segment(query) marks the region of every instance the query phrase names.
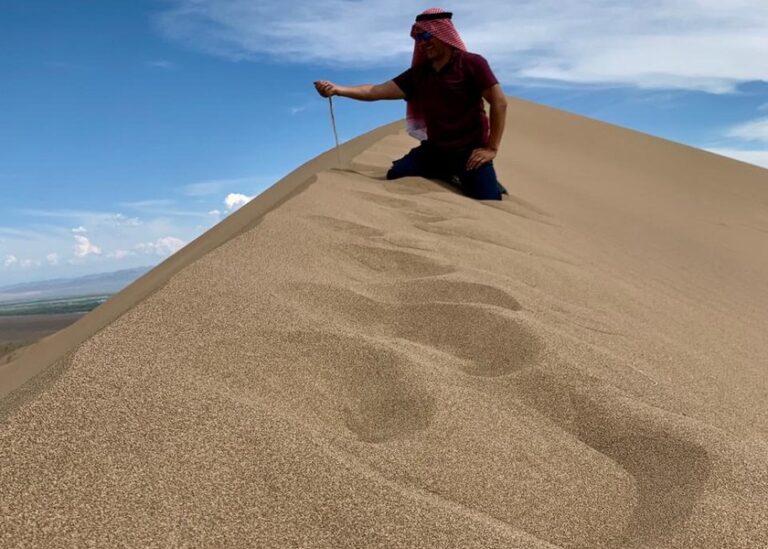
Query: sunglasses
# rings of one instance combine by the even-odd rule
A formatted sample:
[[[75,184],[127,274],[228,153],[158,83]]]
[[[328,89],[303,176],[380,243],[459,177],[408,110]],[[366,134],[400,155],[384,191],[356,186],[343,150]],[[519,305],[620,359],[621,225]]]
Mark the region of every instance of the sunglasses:
[[[414,39],[418,42],[424,42],[428,41],[433,38],[433,34],[429,32],[425,31],[426,32],[421,32],[414,35]]]

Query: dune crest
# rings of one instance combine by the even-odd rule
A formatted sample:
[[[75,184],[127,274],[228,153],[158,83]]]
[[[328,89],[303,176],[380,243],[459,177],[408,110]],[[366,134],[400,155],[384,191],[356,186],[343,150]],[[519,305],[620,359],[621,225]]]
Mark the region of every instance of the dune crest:
[[[442,182],[416,178],[384,180],[390,162],[416,144],[394,123],[344,145],[345,166],[338,167],[332,150],[305,165],[77,324],[35,345],[0,370],[0,472],[0,538],[5,546],[207,545],[296,547],[753,548],[768,545],[768,374],[765,369],[768,298],[768,248],[761,228],[768,217],[768,170],[511,98],[508,129],[496,169],[511,195],[502,202],[473,202]]]

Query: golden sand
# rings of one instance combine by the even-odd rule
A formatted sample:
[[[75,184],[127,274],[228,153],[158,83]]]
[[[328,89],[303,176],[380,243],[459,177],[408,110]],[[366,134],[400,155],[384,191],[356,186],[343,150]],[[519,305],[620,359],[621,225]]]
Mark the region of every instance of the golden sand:
[[[518,100],[510,100],[505,142],[495,165],[510,194],[502,203],[472,201],[442,183],[418,178],[384,181],[388,164],[416,144],[394,123],[342,146],[346,166],[338,167],[333,150],[308,163],[79,322],[25,350],[0,373],[0,540],[1,547],[222,546],[277,547],[768,548],[768,171],[665,141]]]

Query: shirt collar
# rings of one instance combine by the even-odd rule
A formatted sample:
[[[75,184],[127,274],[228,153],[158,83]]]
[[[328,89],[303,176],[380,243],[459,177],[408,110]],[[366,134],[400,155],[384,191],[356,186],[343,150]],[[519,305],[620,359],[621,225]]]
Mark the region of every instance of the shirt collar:
[[[433,68],[431,62],[428,61],[427,63],[429,70],[438,74],[442,73],[448,69],[456,60],[459,56],[461,52],[458,48],[453,48],[453,51],[449,59],[445,65],[438,71]]]

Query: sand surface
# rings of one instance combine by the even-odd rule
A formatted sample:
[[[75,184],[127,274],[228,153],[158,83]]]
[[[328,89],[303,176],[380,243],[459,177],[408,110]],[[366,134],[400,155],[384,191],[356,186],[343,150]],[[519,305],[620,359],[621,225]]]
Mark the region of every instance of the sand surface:
[[[383,181],[386,168],[416,143],[392,125],[344,145],[345,168],[337,169],[333,150],[307,164],[78,323],[37,344],[0,370],[0,543],[3,547],[158,546],[287,547],[768,548],[768,171],[526,102],[511,99],[507,131],[496,169],[511,194],[501,203],[472,201],[439,182],[417,178]]]

